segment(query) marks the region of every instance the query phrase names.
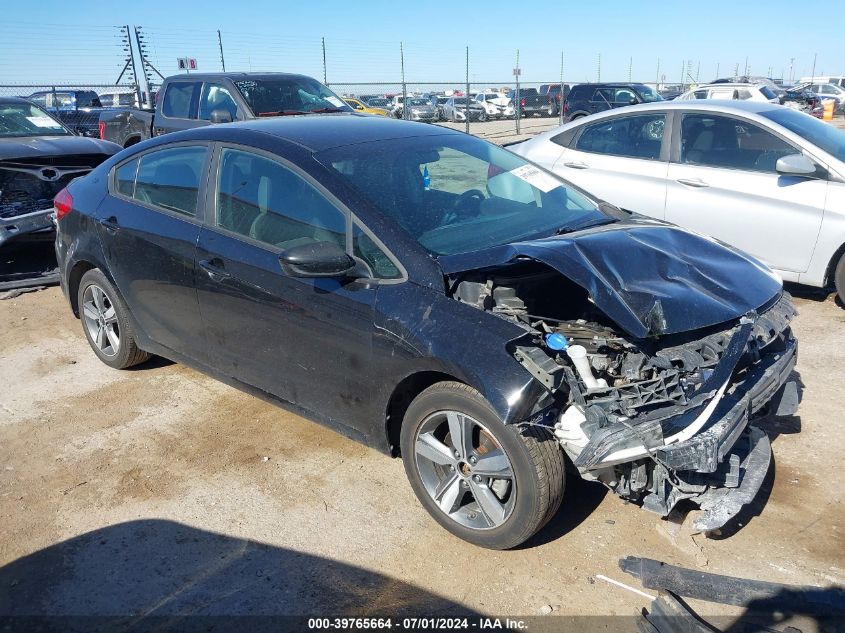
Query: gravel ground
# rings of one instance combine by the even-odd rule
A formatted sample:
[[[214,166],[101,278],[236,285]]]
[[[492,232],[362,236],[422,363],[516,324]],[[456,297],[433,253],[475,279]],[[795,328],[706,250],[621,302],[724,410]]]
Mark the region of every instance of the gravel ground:
[[[482,551],[449,535],[427,516],[407,485],[401,463],[178,364],[155,360],[133,371],[114,371],[98,363],[57,287],[0,302],[0,381],[4,386],[0,401],[0,613],[152,614],[193,613],[304,613],[388,611],[402,607],[468,609],[497,614],[582,614],[631,615],[648,603],[644,598],[596,579],[598,574],[640,586],[616,568],[619,558],[635,554],[707,571],[787,583],[825,586],[845,583],[845,515],[843,502],[841,397],[845,387],[845,311],[831,299],[810,295],[797,300],[801,313],[795,324],[800,343],[798,370],[806,387],[798,417],[768,420],[766,428],[774,439],[775,467],[766,489],[767,503],[754,505],[738,531],[718,540],[703,538],[603,492],[602,487],[570,479],[560,514],[531,543],[513,552]],[[733,608],[690,601],[704,615],[738,614]]]

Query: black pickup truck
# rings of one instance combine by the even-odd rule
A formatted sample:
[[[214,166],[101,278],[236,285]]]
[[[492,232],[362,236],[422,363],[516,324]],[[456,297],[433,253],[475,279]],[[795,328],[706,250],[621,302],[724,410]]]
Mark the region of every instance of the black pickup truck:
[[[516,92],[511,93],[515,106],[519,112],[521,117],[529,117],[536,114],[543,117],[547,112],[547,100],[546,96],[540,94],[536,88],[520,88],[518,98]]]
[[[99,120],[99,137],[127,147],[153,136],[216,123],[224,123],[262,117],[336,112],[352,112],[352,108],[328,88],[313,78],[302,75],[281,73],[216,73],[204,74],[195,73],[167,77],[158,92],[155,110],[131,108],[101,112]]]
[[[79,135],[93,137],[98,137],[98,123],[101,112],[105,110],[96,92],[89,90],[46,90],[30,94],[27,99],[60,120],[63,124]]]

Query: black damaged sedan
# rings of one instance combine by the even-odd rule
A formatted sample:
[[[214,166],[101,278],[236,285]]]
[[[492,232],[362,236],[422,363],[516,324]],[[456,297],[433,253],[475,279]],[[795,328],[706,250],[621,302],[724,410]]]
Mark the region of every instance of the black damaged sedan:
[[[770,462],[770,442],[755,422],[763,412],[793,413],[797,404],[792,302],[775,276],[758,261],[707,238],[606,205],[500,147],[448,129],[375,117],[342,114],[293,117],[205,127],[153,139],[120,153],[57,195],[57,250],[65,293],[95,354],[110,367],[127,368],[157,354],[189,365],[301,413],[402,460],[419,501],[442,526],[463,539],[488,548],[512,548],[532,536],[559,510],[567,469],[665,517],[680,500],[690,499],[705,510],[696,525],[704,531],[720,527],[756,495]]]

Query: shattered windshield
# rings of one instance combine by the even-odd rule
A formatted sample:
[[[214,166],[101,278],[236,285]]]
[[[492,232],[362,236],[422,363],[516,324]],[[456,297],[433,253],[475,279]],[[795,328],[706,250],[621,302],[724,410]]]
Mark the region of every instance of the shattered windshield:
[[[240,80],[233,82],[256,116],[273,116],[292,113],[351,112],[352,108],[325,86],[317,81],[308,77],[292,76],[280,78]]]
[[[0,137],[54,136],[72,135],[70,131],[44,111],[33,104],[25,103],[1,103],[0,108]]]
[[[564,181],[500,147],[471,136],[449,134],[378,141],[336,148],[316,155],[318,160],[341,175],[383,213],[396,221],[426,249],[437,256],[475,251],[524,239],[544,237],[612,220],[598,210],[596,203]]]

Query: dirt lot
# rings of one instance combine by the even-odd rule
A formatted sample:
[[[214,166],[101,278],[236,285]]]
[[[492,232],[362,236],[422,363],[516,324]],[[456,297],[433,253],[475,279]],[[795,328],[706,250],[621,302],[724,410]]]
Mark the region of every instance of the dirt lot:
[[[481,551],[449,535],[428,517],[406,484],[402,464],[180,365],[156,360],[133,371],[113,371],[96,360],[57,287],[0,302],[0,518],[0,612],[101,614],[373,612],[408,606],[471,609],[486,613],[535,615],[552,607],[555,614],[634,614],[647,600],[595,578],[599,574],[640,586],[617,569],[618,558],[635,554],[703,570],[779,582],[825,586],[845,583],[845,479],[842,475],[842,396],[845,390],[845,311],[830,299],[808,295],[797,301],[801,313],[795,324],[800,342],[798,370],[806,387],[798,417],[768,420],[776,462],[765,507],[756,506],[736,532],[717,541],[672,530],[671,524],[603,492],[601,487],[570,479],[562,509],[554,521],[523,549],[506,552]],[[704,615],[733,614],[735,609],[691,601]]]

